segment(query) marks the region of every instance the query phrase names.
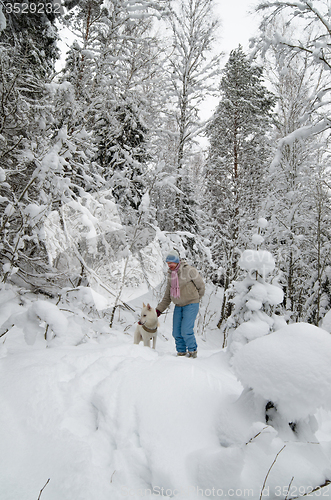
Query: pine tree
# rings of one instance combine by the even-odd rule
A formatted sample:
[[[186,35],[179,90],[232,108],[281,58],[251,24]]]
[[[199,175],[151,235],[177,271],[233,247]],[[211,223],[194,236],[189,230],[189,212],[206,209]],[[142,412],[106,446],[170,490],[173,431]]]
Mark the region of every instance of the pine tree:
[[[271,127],[271,111],[274,104],[274,97],[262,83],[262,68],[252,64],[239,45],[238,49],[232,51],[225,67],[220,86],[221,100],[207,129],[210,147],[205,169],[206,183],[206,192],[204,208],[208,215],[213,234],[212,241],[212,252],[216,265],[223,268],[225,291],[237,274],[237,247],[246,247],[245,235],[249,229],[252,220],[259,210],[263,196],[266,191],[266,168],[270,152],[268,141],[268,132]],[[220,324],[228,314],[226,301],[224,301]]]

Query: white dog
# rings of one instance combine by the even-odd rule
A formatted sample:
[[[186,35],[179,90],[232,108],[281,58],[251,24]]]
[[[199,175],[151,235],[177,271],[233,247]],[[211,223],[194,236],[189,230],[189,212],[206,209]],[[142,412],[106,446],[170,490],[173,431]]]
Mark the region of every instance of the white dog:
[[[134,344],[138,344],[142,340],[145,346],[150,347],[150,340],[153,340],[153,349],[155,349],[157,333],[158,323],[158,318],[155,309],[150,306],[148,303],[147,306],[143,303],[143,307],[141,313],[140,319],[134,334]]]

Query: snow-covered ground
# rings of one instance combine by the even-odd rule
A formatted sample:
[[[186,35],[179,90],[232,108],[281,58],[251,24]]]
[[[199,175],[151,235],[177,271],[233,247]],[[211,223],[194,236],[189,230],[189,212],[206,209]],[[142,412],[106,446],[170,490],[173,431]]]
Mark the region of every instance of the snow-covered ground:
[[[185,500],[207,497],[214,498],[288,499],[306,495],[331,498],[329,485],[312,493],[314,488],[331,478],[331,423],[327,390],[330,373],[325,361],[329,355],[329,334],[317,328],[318,354],[309,359],[307,353],[314,333],[305,325],[288,337],[279,331],[248,343],[232,359],[222,348],[223,340],[215,326],[218,318],[219,299],[208,286],[198,329],[198,358],[177,358],[171,332],[171,313],[161,316],[159,334],[155,351],[141,345],[132,345],[136,316],[122,310],[112,331],[107,326],[106,317],[95,321],[73,312],[73,305],[58,305],[59,313],[45,299],[37,306],[29,295],[17,296],[14,289],[7,287],[0,292],[0,325],[14,318],[17,324],[1,337],[0,360],[0,500],[83,500],[115,500],[165,496]],[[264,410],[269,391],[279,409],[271,417],[274,426],[266,424]],[[287,400],[296,418],[296,432],[292,431],[282,412]],[[151,292],[130,304],[138,311],[143,301],[157,305]],[[57,332],[56,338],[49,330],[47,342],[44,338],[46,322]],[[293,349],[283,362],[280,345]],[[308,407],[301,421],[296,411]],[[296,388],[296,382],[304,376],[303,383]],[[265,358],[264,351],[270,359],[270,365]]]

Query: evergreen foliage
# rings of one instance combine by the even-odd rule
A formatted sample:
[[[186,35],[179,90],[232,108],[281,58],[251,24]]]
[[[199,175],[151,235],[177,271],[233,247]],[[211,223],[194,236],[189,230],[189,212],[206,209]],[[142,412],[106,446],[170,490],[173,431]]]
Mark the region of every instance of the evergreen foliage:
[[[23,5],[13,0],[8,0],[2,9],[6,19],[6,29],[0,32],[0,44],[8,49],[11,48],[12,66],[17,69],[20,68],[20,74],[24,73],[38,77],[43,77],[51,74],[54,68],[54,64],[59,55],[59,50],[57,46],[58,35],[55,23],[56,16],[54,10],[50,9],[48,0],[40,0],[35,12],[30,8],[23,11]]]
[[[212,255],[217,266],[223,268],[224,283],[225,289],[236,276],[238,255],[237,248],[246,246],[246,235],[261,205],[261,201],[266,192],[266,170],[270,152],[268,141],[268,133],[271,127],[271,111],[274,104],[274,97],[262,83],[262,68],[252,64],[239,45],[238,49],[232,51],[225,67],[220,86],[221,100],[207,129],[210,147],[205,169],[206,183],[206,200],[204,206],[212,226]],[[229,314],[224,308],[221,321]]]
[[[45,124],[53,122],[48,91],[46,87],[47,77],[51,74],[58,51],[56,46],[57,36],[53,14],[44,9],[42,13],[34,13],[29,10],[25,13],[12,11],[9,7],[14,2],[8,2],[2,12],[5,20],[0,35],[0,140],[1,148],[0,155],[2,172],[1,181],[1,233],[1,263],[5,266],[4,280],[15,271],[26,281],[28,272],[36,282],[45,269],[46,250],[41,243],[41,220],[47,209],[47,202],[39,188],[44,181],[48,184],[52,181],[46,178],[43,166],[43,157],[48,151],[48,141],[49,127]]]
[[[228,294],[234,307],[231,315],[227,320],[224,330],[224,345],[229,344],[229,350],[232,355],[248,342],[274,331],[287,324],[281,314],[281,304],[283,300],[283,292],[278,282],[280,275],[275,273],[275,261],[273,256],[270,252],[261,249],[264,239],[263,234],[268,224],[265,218],[260,218],[258,222],[258,232],[252,235],[251,249],[244,250],[238,262],[239,266],[244,272],[243,278],[232,282]]]

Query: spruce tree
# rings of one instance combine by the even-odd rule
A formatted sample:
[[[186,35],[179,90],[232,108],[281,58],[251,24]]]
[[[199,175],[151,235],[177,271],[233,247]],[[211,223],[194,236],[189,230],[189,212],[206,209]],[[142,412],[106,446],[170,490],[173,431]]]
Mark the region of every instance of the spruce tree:
[[[50,97],[47,87],[57,55],[56,40],[55,13],[47,7],[44,1],[40,2],[37,13],[30,4],[20,4],[9,0],[2,8],[0,35],[0,99],[1,103],[0,116],[0,157],[2,172],[0,188],[1,200],[0,214],[1,264],[7,264],[4,279],[9,275],[14,266],[23,279],[27,279],[26,269],[34,276],[43,268],[47,257],[41,241],[40,222],[47,206],[46,200],[42,198],[39,188],[39,180],[43,175],[43,157],[48,151],[49,126],[53,119],[50,104]]]
[[[106,7],[101,0],[83,0],[68,16],[66,21],[77,36],[77,42],[71,47],[62,79],[68,80],[74,86],[77,106],[77,124],[85,123],[88,130],[93,132],[94,142],[96,149],[95,159],[103,169],[103,176],[112,190],[114,198],[121,208],[122,217],[126,224],[134,224],[139,216],[139,206],[146,187],[143,180],[150,157],[148,153],[148,143],[150,139],[150,127],[153,119],[150,105],[157,58],[157,39],[151,35],[151,26],[150,16],[163,6],[163,2],[146,10],[144,15],[135,16],[135,5],[128,6],[127,2],[120,0],[115,1]]]
[[[231,302],[234,306],[233,312],[227,320],[224,332],[224,345],[228,344],[230,353],[233,354],[248,342],[278,329],[286,325],[282,312],[283,291],[279,283],[280,273],[276,271],[274,258],[271,253],[260,248],[264,241],[263,235],[269,223],[261,217],[258,221],[258,232],[253,234],[251,248],[243,251],[238,263],[244,274],[244,278],[231,283]]]
[[[0,42],[7,49],[12,48],[12,68],[20,71],[22,77],[24,73],[38,77],[44,77],[51,74],[54,68],[54,63],[59,55],[59,51],[57,47],[58,34],[55,22],[58,10],[54,5],[46,0],[41,0],[33,4],[15,2],[15,0],[8,0],[3,6],[3,13],[6,19],[6,28],[0,34]]]

